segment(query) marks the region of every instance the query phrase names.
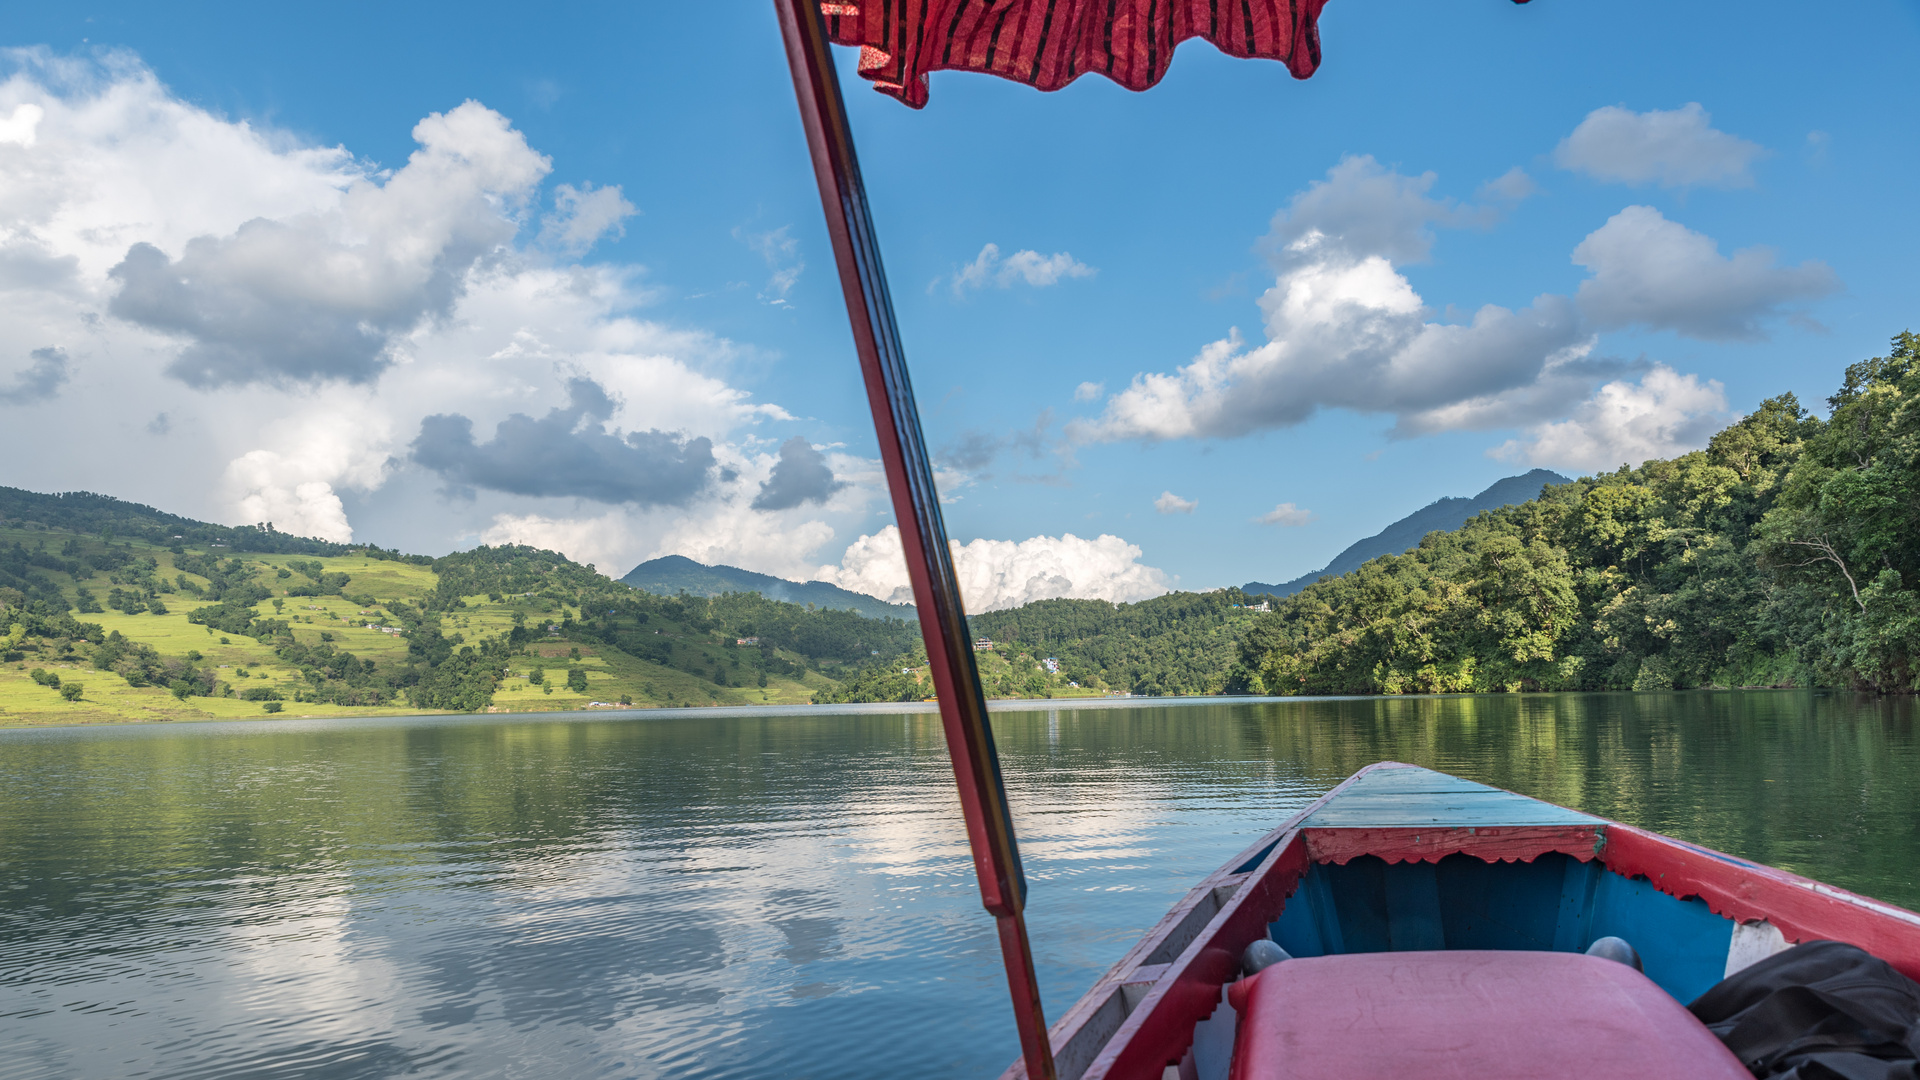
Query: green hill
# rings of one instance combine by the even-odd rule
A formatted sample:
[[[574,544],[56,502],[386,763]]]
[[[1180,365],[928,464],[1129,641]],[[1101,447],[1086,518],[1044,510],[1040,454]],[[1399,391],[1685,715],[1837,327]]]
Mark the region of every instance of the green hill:
[[[1791,393],[1775,398],[1713,437],[1705,450],[1548,488],[1536,500],[1479,515],[1455,532],[1430,534],[1412,552],[1375,559],[1351,574],[1310,585],[1258,621],[1241,648],[1251,687],[1278,693],[1366,693],[1690,688],[1747,685],[1823,686],[1906,693],[1920,690],[1920,348],[1920,335],[1896,336],[1888,355],[1850,365],[1824,419],[1808,415]]]
[[[1243,692],[1248,678],[1239,663],[1240,644],[1259,616],[1247,605],[1254,601],[1235,588],[1205,593],[1178,592],[1126,605],[1096,600],[1060,599],[1037,601],[1021,607],[976,615],[969,620],[974,633],[995,641],[997,654],[1009,658],[1020,674],[999,680],[982,671],[990,693],[1008,697],[1023,688],[1038,696],[1043,683],[1022,684],[1035,678],[1034,663],[1049,658],[1058,661],[1063,679],[1091,687],[1152,696],[1179,696]]]
[[[0,528],[12,523],[33,524],[55,532],[140,540],[163,546],[177,541],[203,548],[223,548],[235,553],[246,552],[328,555],[367,549],[366,545],[352,546],[277,532],[271,524],[231,527],[201,522],[160,511],[148,506],[88,492],[45,494],[0,486]]]
[[[199,522],[137,504],[85,493],[51,495],[0,489],[0,724],[355,715],[431,711],[579,709],[627,702],[636,707],[918,700],[931,694],[917,624],[898,615],[913,612],[815,582],[775,599],[774,579],[682,560],[655,560],[640,580],[669,595],[628,587],[555,553],[522,547],[484,547],[438,559],[290,536],[266,526],[235,528]],[[1234,679],[1234,647],[1248,618],[1235,593],[1178,594],[1132,605],[1057,600],[977,617],[974,629],[1000,639],[999,649],[978,656],[984,684],[995,697],[1220,692]]]
[[[917,629],[909,623],[771,601],[761,596],[661,597],[628,588],[552,552],[520,547],[479,548],[438,559],[289,536],[266,527],[234,528],[194,521],[141,505],[84,493],[55,495],[0,489],[0,724],[352,715],[429,711],[550,710],[629,702],[636,706],[789,704],[836,696],[842,684],[916,649]]]
[[[1240,693],[1316,694],[1681,688],[1744,685],[1830,686],[1905,693],[1920,686],[1920,336],[1901,334],[1888,355],[1851,365],[1823,420],[1783,394],[1715,436],[1706,450],[1545,488],[1537,499],[1479,513],[1457,530],[1427,533],[1414,549],[1311,584],[1259,614],[1241,590],[1172,594],[1133,604],[1057,599],[973,617],[971,631],[996,643],[977,658],[992,697]],[[668,571],[718,574],[664,596],[615,582],[552,551],[488,546],[438,559],[186,520],[148,507],[83,493],[52,496],[0,488],[0,725],[453,711],[916,700],[929,694],[918,626],[904,619],[771,598],[722,568],[669,564]]]
[[[683,592],[695,596],[717,596],[729,593],[758,593],[768,599],[832,610],[848,610],[873,618],[916,619],[913,606],[893,604],[822,581],[795,582],[730,566],[702,564],[677,554],[643,562],[619,580],[625,585],[663,596],[672,596]]]
[[[1323,577],[1337,577],[1352,572],[1373,559],[1385,555],[1403,553],[1415,547],[1430,532],[1456,530],[1480,512],[1529,501],[1539,495],[1545,486],[1570,483],[1569,478],[1545,469],[1535,469],[1524,474],[1499,480],[1474,497],[1444,497],[1387,526],[1383,531],[1353,543],[1322,568],[1276,586],[1252,581],[1243,587],[1246,593],[1288,597]]]

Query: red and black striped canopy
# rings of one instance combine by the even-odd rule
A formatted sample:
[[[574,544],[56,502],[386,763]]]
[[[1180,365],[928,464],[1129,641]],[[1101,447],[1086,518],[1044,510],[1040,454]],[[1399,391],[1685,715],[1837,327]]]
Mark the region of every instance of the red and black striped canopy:
[[[1321,59],[1316,21],[1326,0],[819,0],[831,39],[840,44],[862,46],[858,72],[882,91],[917,109],[928,101],[927,73],[940,69],[991,73],[1048,90],[1060,89],[1084,73],[1101,74],[1136,92],[1150,88],[1165,75],[1176,44],[1200,36],[1231,56],[1282,60],[1297,79],[1312,76]]]

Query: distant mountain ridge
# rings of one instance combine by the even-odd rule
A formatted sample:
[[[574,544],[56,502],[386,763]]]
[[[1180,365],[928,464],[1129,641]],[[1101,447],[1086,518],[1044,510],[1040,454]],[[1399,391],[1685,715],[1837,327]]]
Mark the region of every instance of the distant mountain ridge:
[[[1474,497],[1444,497],[1386,527],[1381,532],[1351,544],[1323,568],[1276,586],[1253,581],[1244,586],[1244,592],[1285,597],[1295,594],[1322,577],[1344,575],[1383,555],[1399,554],[1417,546],[1423,537],[1433,531],[1453,531],[1481,512],[1536,499],[1544,486],[1570,483],[1571,479],[1546,469],[1535,469],[1522,475],[1501,479]]]
[[[812,605],[819,608],[852,611],[869,618],[917,619],[914,606],[893,604],[822,581],[796,582],[726,565],[708,566],[682,556],[674,555],[646,561],[618,580],[631,587],[657,595],[672,596],[684,591],[692,595],[708,597],[730,593],[754,592],[770,600]]]

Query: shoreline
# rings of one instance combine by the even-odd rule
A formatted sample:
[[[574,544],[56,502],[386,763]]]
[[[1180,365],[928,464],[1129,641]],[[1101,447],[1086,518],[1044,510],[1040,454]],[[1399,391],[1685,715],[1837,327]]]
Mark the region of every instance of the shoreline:
[[[937,702],[922,701],[821,704],[776,704],[716,706],[639,706],[517,711],[494,708],[478,712],[420,711],[386,711],[355,714],[279,714],[275,716],[211,717],[177,720],[138,719],[49,723],[13,722],[0,715],[0,738],[11,732],[169,728],[245,724],[266,728],[291,725],[350,724],[397,720],[484,721],[546,719],[570,722],[601,719],[619,720],[674,717],[703,717],[901,714],[938,714]],[[1067,708],[1082,709],[1236,701],[1281,701],[1290,699],[1241,695],[1179,697],[1082,697],[1043,699],[1002,699],[989,701],[990,712],[1012,712]]]
[[[411,711],[339,715],[314,714],[177,720],[133,720],[72,723],[0,723],[0,740],[27,733],[40,734],[112,731],[131,733],[189,728],[244,726],[248,731],[311,730],[425,722],[456,724],[538,721],[575,723],[603,720],[631,720],[675,718],[712,719],[764,716],[774,717],[938,714],[938,703],[925,701],[827,704],[784,704],[684,707],[653,706],[565,710],[458,712]],[[1720,687],[1665,691],[1563,691],[1523,693],[1284,696],[1230,695],[1043,698],[990,700],[989,714],[1192,706],[1203,704],[1276,704],[1292,702],[1490,698],[1712,694],[1785,692],[1880,697],[1869,692],[1785,687]]]

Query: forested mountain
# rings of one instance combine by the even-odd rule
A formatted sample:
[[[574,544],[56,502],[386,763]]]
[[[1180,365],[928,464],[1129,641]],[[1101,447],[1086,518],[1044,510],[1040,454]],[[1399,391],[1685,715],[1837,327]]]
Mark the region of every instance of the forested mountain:
[[[822,581],[797,582],[725,565],[706,565],[676,554],[643,562],[619,580],[625,585],[666,597],[684,592],[696,596],[718,596],[730,593],[758,593],[767,599],[834,610],[849,610],[874,618],[915,619],[913,606],[893,604]]]
[[[212,524],[174,515],[140,504],[88,492],[46,494],[0,486],[0,525],[29,522],[65,532],[137,539],[161,545],[176,541],[243,552],[332,555],[352,550],[379,551],[366,545],[347,545],[277,532],[270,523],[235,527]]]
[[[196,550],[182,540],[166,544],[69,533],[41,522],[15,519],[0,526],[0,722],[207,718],[270,714],[337,715],[426,710],[541,710],[625,703],[640,705],[789,704],[836,698],[840,684],[916,650],[917,628],[907,622],[769,601],[756,594],[660,597],[626,587],[552,552],[523,547],[484,547],[434,560],[359,549],[310,558]]]
[[[621,704],[665,706],[911,700],[928,696],[918,629],[874,600],[869,613],[777,601],[752,591],[662,596],[630,588],[553,552],[523,547],[483,547],[437,559],[288,536],[268,527],[234,530],[83,492],[59,497],[9,490],[0,527],[0,723],[353,714],[405,711],[542,710]],[[1098,694],[1107,685],[1094,675],[1083,688],[1025,657],[994,654],[981,665],[999,696]]]
[[[977,658],[990,696],[1393,693],[1796,685],[1915,692],[1920,676],[1920,337],[1902,333],[1886,356],[1852,364],[1822,419],[1783,394],[1713,437],[1705,451],[1544,488],[1537,499],[1480,513],[1455,530],[1430,532],[1410,552],[1379,557],[1255,612],[1242,590],[1172,594],[1134,604],[1058,599],[974,616],[971,631],[995,643]],[[918,629],[912,622],[784,602],[750,591],[662,596],[627,587],[549,550],[489,546],[436,559],[201,523],[100,496],[0,493],[0,723],[235,717],[291,710],[309,716],[408,710],[555,709],[614,703],[682,705],[916,700],[930,694]]]
[[[1240,643],[1257,618],[1241,590],[1229,589],[1205,593],[1175,593],[1126,605],[1094,600],[1061,599],[1038,601],[1021,607],[972,616],[969,621],[975,633],[993,640],[1000,652],[1057,659],[1066,680],[1143,695],[1196,695],[1242,690],[1248,679],[1238,666]]]
[[[777,602],[754,594],[662,597],[631,589],[553,552],[521,547],[481,548],[437,559],[291,536],[267,526],[218,526],[89,492],[50,495],[0,488],[0,723],[203,718],[271,714],[334,715],[390,711],[578,708],[595,702],[646,705],[789,703],[835,697],[841,684],[917,649],[917,629],[905,621]]]
[[[1376,534],[1353,543],[1322,568],[1276,586],[1253,581],[1244,586],[1245,593],[1288,597],[1323,577],[1345,575],[1378,556],[1404,553],[1418,544],[1429,532],[1455,530],[1477,513],[1528,501],[1538,496],[1544,486],[1571,482],[1566,477],[1545,469],[1534,469],[1524,474],[1499,480],[1474,497],[1444,497],[1397,521]]]
[[[1920,337],[1903,332],[1887,355],[1851,365],[1825,419],[1811,416],[1790,393],[1770,400],[1711,440],[1706,450],[1549,488],[1535,501],[1479,515],[1456,532],[1430,534],[1413,553],[1374,560],[1353,573],[1309,586],[1258,621],[1241,649],[1252,687],[1278,693],[1381,693],[1543,689],[1654,689],[1784,683],[1907,692],[1920,688],[1914,661],[1920,640]]]

